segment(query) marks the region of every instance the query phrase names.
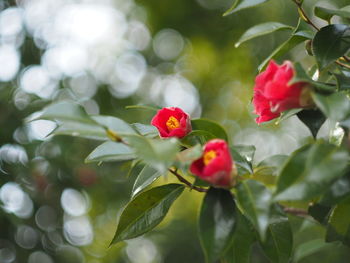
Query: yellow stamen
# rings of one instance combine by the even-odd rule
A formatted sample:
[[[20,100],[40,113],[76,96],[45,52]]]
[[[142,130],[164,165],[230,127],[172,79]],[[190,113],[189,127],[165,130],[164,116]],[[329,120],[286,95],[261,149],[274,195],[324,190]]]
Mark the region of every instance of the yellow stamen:
[[[212,160],[216,158],[217,155],[215,151],[214,150],[210,150],[210,151],[205,152],[203,158],[204,165],[208,165]]]
[[[180,123],[179,122],[175,117],[171,116],[166,123],[166,125],[169,131],[171,131],[180,127]]]

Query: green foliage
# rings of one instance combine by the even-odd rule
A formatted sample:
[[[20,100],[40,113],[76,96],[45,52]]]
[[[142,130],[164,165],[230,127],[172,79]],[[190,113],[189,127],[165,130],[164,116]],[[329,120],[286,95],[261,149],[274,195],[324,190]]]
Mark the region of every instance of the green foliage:
[[[224,13],[224,16],[229,15],[244,9],[256,6],[257,5],[261,4],[268,1],[269,0],[235,0],[235,1],[232,7]]]

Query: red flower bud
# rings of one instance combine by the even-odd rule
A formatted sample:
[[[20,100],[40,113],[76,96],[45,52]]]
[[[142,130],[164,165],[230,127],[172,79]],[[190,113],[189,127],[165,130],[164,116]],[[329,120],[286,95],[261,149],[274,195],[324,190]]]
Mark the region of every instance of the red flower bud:
[[[308,86],[308,82],[298,82],[291,84],[289,83],[295,76],[293,65],[290,61],[286,61],[281,65],[276,64],[273,60],[271,60],[265,71],[261,73],[256,77],[255,81],[253,102],[255,110],[253,111],[260,116],[256,118],[256,122],[259,123],[265,122],[273,119],[279,117],[281,112],[295,108],[301,108],[307,106],[304,102],[310,103],[309,98],[303,98],[310,95],[306,92],[303,92],[304,88]]]
[[[167,107],[169,108],[164,108],[158,111],[156,115],[152,118],[151,124],[157,128],[159,132],[160,137],[165,138],[170,137],[174,137],[181,138],[185,136],[192,131],[191,123],[189,115],[179,108],[175,107]]]
[[[233,186],[233,175],[232,170],[235,169],[228,145],[224,140],[218,139],[214,139],[209,141],[205,144],[202,157],[191,164],[190,169],[191,173],[195,174],[202,179],[214,185],[227,188]]]

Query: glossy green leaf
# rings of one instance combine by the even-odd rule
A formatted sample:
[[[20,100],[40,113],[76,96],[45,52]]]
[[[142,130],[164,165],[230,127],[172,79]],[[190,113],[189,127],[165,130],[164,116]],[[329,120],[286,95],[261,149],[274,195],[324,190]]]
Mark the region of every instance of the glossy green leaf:
[[[350,12],[348,11],[335,9],[331,9],[318,6],[316,6],[314,10],[315,15],[318,17],[327,21],[330,21],[333,16],[338,16],[346,18],[350,18]]]
[[[291,226],[285,213],[276,205],[272,209],[270,218],[270,222],[267,229],[267,235],[265,240],[260,243],[262,247],[264,252],[271,261],[275,263],[286,263],[290,262],[292,252],[293,244],[293,236]]]
[[[341,201],[349,196],[350,196],[350,176],[349,171],[347,174],[341,177],[334,182],[327,191],[322,197],[323,198],[319,201],[324,205],[331,206]]]
[[[91,124],[76,122],[66,122],[61,124],[54,130],[52,134],[59,135],[66,135],[80,137],[89,139],[100,140],[109,140],[109,139],[106,132],[104,128],[101,127],[96,124]]]
[[[158,132],[157,128],[151,125],[147,125],[138,123],[133,123],[132,126],[139,134],[148,137],[154,137],[158,136]]]
[[[258,68],[259,72],[261,72],[267,65],[271,59],[275,59],[283,55],[298,45],[306,40],[314,38],[313,37],[313,33],[309,29],[307,25],[301,20],[300,19],[297,26],[291,35],[288,40],[287,40],[279,46],[261,63]]]
[[[236,147],[230,147],[230,149],[231,155],[234,161],[236,166],[238,169],[238,173],[241,175],[247,173],[247,172],[251,174],[253,173],[253,169],[252,164],[251,162],[252,158],[247,157],[241,155],[241,154],[237,149]],[[249,160],[247,159],[249,158]]]
[[[193,131],[200,130],[204,130],[202,131],[208,132],[212,134],[217,138],[220,138],[225,140],[228,141],[228,137],[226,132],[224,128],[222,126],[215,122],[210,120],[204,119],[195,119],[191,121]]]
[[[120,161],[131,160],[135,158],[135,152],[128,146],[122,143],[115,142],[111,141],[107,141],[100,145],[92,152],[89,155],[86,159],[85,162],[89,163],[92,162],[98,162],[105,161],[103,162],[114,161]]]
[[[224,16],[226,16],[237,12],[244,9],[256,6],[257,5],[261,4],[268,1],[269,0],[236,0],[229,10],[227,10],[224,14]]]
[[[135,130],[127,123],[124,121],[116,117],[99,115],[97,116],[91,116],[94,121],[107,129],[109,129],[115,132],[119,135],[123,136],[124,135],[137,134]]]
[[[316,197],[322,195],[336,179],[341,177],[344,173],[349,157],[347,151],[331,144],[319,141],[311,146],[305,146],[293,154],[282,170],[277,185],[275,200],[302,200],[306,201]]]
[[[129,144],[132,149],[134,149],[136,156],[152,167],[158,170],[159,172],[164,173],[167,169],[175,160],[176,155],[179,150],[179,141],[174,138],[163,140],[165,139],[150,139],[142,136],[136,135],[130,135],[125,137],[125,139]]]
[[[337,205],[332,212],[330,217],[329,222],[327,229],[326,240],[328,242],[336,241],[340,241],[346,245],[350,246],[350,198],[349,198]]]
[[[78,104],[72,102],[64,101],[65,102],[61,102],[47,106],[39,117],[38,119],[42,119],[53,120],[63,122],[74,122],[90,124],[96,124],[89,116],[86,112],[83,107]]]
[[[265,240],[266,232],[269,222],[269,218],[271,203],[271,198],[272,196],[269,190],[262,184],[254,180],[247,180],[240,183],[237,187],[237,193],[236,195],[239,206],[242,210],[243,214],[249,219],[257,230],[262,240]]]
[[[323,69],[336,60],[348,52],[350,48],[350,28],[348,25],[340,24],[334,24],[323,27],[319,32],[317,32],[312,42],[312,49],[319,69]]]
[[[153,188],[136,196],[134,199],[129,202],[121,214],[115,235],[111,244],[117,243],[121,241],[137,237],[151,230],[163,220],[172,204],[180,195],[184,191],[184,186],[179,184],[169,184]]]
[[[350,101],[346,94],[341,92],[338,92],[327,96],[316,93],[312,93],[312,97],[314,101],[317,106],[323,113],[326,116],[330,119],[336,121],[340,121],[345,119],[350,113]]]
[[[146,165],[141,171],[136,180],[135,181],[132,191],[132,196],[134,196],[145,189],[145,188],[151,184],[162,175],[155,169]]]
[[[202,246],[205,253],[206,261],[209,263],[214,262],[220,258],[231,243],[236,220],[235,219],[236,207],[231,193],[227,190],[216,188],[210,188],[206,195],[205,195],[201,209],[199,221],[199,235]]]
[[[256,240],[256,234],[254,229],[248,220],[241,213],[237,208],[236,217],[236,228],[233,235],[233,240],[231,245],[227,251],[224,258],[226,263],[250,263],[251,253],[251,249],[253,244]]]
[[[339,73],[334,73],[334,75],[337,81],[337,86],[340,91],[343,90],[347,91],[350,90],[350,72],[344,71],[343,71]]]
[[[268,34],[278,31],[283,30],[289,30],[293,29],[293,27],[277,22],[267,22],[265,23],[259,24],[252,27],[247,30],[240,38],[236,43],[235,46],[236,48],[243,43],[254,38]]]
[[[322,112],[318,110],[310,109],[306,109],[308,110],[303,110],[297,113],[297,116],[299,119],[301,121],[308,127],[313,137],[316,138],[318,132],[321,127],[326,120],[326,118]]]

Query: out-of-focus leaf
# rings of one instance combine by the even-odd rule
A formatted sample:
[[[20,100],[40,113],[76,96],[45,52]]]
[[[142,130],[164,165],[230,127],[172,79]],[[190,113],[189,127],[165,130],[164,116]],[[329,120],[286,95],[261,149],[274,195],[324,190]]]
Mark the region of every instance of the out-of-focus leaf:
[[[333,24],[321,28],[319,32],[317,32],[312,42],[312,49],[318,66],[321,70],[342,56],[345,55],[350,48],[350,28],[348,25],[340,24]]]
[[[150,139],[142,136],[136,135],[128,135],[125,139],[129,144],[132,149],[134,149],[136,156],[141,159],[152,167],[158,170],[159,172],[164,173],[171,164],[175,161],[175,157],[179,149],[179,142],[177,139],[173,138],[165,140],[159,139]]]
[[[256,234],[254,229],[248,220],[241,213],[237,208],[236,217],[237,225],[233,235],[233,240],[232,244],[225,254],[225,262],[230,263],[250,263],[251,249],[252,245],[256,240]]]
[[[184,150],[178,153],[176,157],[177,157],[177,160],[182,164],[189,164],[198,159],[202,156],[203,150],[201,145],[199,144],[192,147]]]
[[[339,90],[343,90],[347,91],[350,90],[350,72],[346,72],[344,71],[338,74],[336,73],[334,73],[334,75],[337,81],[337,86]]]
[[[234,13],[247,8],[253,7],[257,5],[261,4],[268,1],[269,0],[236,0],[230,9],[226,11],[223,15],[226,16]]]
[[[350,101],[346,94],[341,92],[338,92],[327,96],[316,93],[312,93],[312,97],[314,101],[317,106],[323,113],[325,115],[330,119],[335,121],[339,121],[344,120],[348,115],[349,117],[350,109]]]
[[[266,235],[266,231],[269,223],[269,218],[271,203],[271,198],[272,196],[269,190],[262,184],[254,180],[247,180],[240,183],[237,187],[237,193],[236,195],[239,206],[242,210],[243,214],[249,219],[257,230],[262,240],[265,240]]]
[[[275,200],[302,200],[306,201],[316,197],[322,195],[336,179],[341,177],[344,174],[349,158],[347,151],[331,144],[319,141],[311,146],[305,146],[293,154],[282,170],[277,185]]]
[[[136,180],[135,181],[132,191],[132,196],[134,196],[145,189],[145,188],[151,184],[158,178],[161,176],[161,173],[160,173],[155,169],[146,165],[141,171]]]
[[[237,150],[235,147],[230,147],[230,149],[231,155],[234,161],[240,175],[243,174],[245,174],[247,172],[251,174],[253,173],[253,168],[251,162],[247,160],[247,158],[242,156]]]
[[[294,254],[294,258],[293,262],[299,262],[306,257],[310,256],[322,250],[326,247],[330,246],[330,244],[328,244],[323,240],[325,239],[313,239],[302,244],[297,247]]]
[[[289,110],[282,112],[279,118],[277,119],[276,124],[278,124],[287,119],[295,115],[303,109],[292,109],[290,110]]]
[[[332,212],[329,221],[327,229],[326,240],[327,242],[340,241],[345,244],[345,245],[350,246],[350,197],[337,205]]]
[[[331,9],[318,6],[316,6],[314,10],[315,15],[318,17],[327,21],[330,21],[333,16],[338,16],[346,18],[350,18],[350,12],[348,11],[335,9]]]
[[[317,203],[309,206],[308,211],[309,214],[316,220],[322,224],[326,224],[331,207]]]
[[[236,48],[243,43],[254,38],[261,36],[281,30],[289,30],[293,29],[293,27],[277,22],[267,22],[265,23],[259,24],[252,27],[247,30],[240,38],[236,43],[235,46]]]
[[[80,137],[89,139],[100,140],[109,140],[109,138],[104,128],[101,127],[96,124],[79,123],[73,122],[67,122],[60,124],[52,133],[52,134],[59,135],[66,135]]]
[[[224,128],[220,125],[217,123],[210,120],[204,119],[195,119],[191,121],[193,131],[200,130],[202,130],[208,132],[212,134],[217,138],[220,138],[225,140],[228,141],[228,137],[226,132]]]
[[[325,205],[331,206],[341,201],[349,196],[350,196],[350,176],[348,172],[347,174],[337,180],[332,184],[328,190],[323,196],[320,202]]]
[[[132,105],[126,106],[126,109],[134,109],[147,110],[155,112],[160,109],[160,108],[148,105],[142,104],[138,104],[140,105]]]
[[[230,245],[236,221],[235,217],[236,209],[232,194],[227,190],[216,188],[210,188],[205,197],[201,209],[199,223],[199,234],[202,246],[208,263],[214,262],[219,259]]]
[[[316,109],[317,110],[311,109],[306,109],[308,110],[303,110],[297,113],[297,116],[299,119],[301,121],[308,127],[313,137],[316,138],[317,134],[319,130],[323,124],[325,122],[326,118],[322,112]]]
[[[271,59],[275,59],[281,56],[299,44],[306,40],[314,38],[313,37],[313,32],[309,30],[306,24],[300,19],[297,26],[288,40],[287,40],[278,47],[260,64],[258,68],[259,72],[261,72],[267,65]]]
[[[104,127],[117,133],[117,135],[124,135],[137,134],[136,132],[129,124],[122,120],[118,118],[110,116],[105,116],[99,115],[97,116],[92,116],[92,119],[97,123]]]
[[[89,116],[86,112],[83,107],[78,104],[72,102],[64,101],[65,102],[61,102],[54,104],[52,104],[46,107],[38,118],[38,119],[42,119],[53,120],[61,122],[73,122],[89,124],[95,124],[97,125]]]
[[[286,263],[290,262],[290,258],[292,253],[293,243],[293,238],[291,226],[285,213],[276,205],[272,209],[269,224],[267,230],[267,235],[265,241],[260,242],[264,252],[271,261],[275,263]]]
[[[138,123],[133,123],[132,126],[138,133],[144,136],[150,137],[154,137],[158,135],[158,131],[157,128],[151,125],[147,125]]]
[[[120,161],[131,160],[135,158],[135,152],[128,146],[122,143],[107,141],[100,145],[92,152],[89,155],[86,159],[85,162],[89,163],[92,162],[98,162],[105,161],[103,162],[114,161]]]
[[[137,237],[151,230],[161,222],[166,215],[170,207],[183,191],[185,186],[178,184],[168,184],[151,189],[138,195],[127,204],[121,215],[116,232],[111,244],[117,243],[121,241]]]

